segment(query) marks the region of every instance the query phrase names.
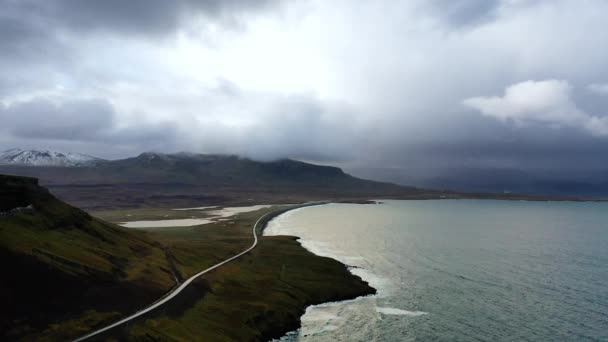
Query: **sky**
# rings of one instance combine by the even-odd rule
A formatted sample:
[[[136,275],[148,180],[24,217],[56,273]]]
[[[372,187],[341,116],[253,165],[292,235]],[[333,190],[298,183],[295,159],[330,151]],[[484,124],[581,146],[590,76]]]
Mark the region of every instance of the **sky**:
[[[0,148],[41,148],[84,153],[106,158],[122,158],[146,151],[238,154],[263,161],[287,157],[355,169],[428,170],[439,173],[458,168],[505,168],[573,172],[605,169],[608,161],[608,1],[599,0],[445,0],[359,1],[139,0],[0,0]]]

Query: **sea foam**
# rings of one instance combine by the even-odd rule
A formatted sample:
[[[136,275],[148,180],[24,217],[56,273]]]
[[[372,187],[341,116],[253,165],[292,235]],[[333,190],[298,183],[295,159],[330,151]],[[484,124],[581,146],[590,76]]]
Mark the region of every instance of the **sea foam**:
[[[419,311],[409,311],[396,308],[384,307],[377,307],[376,310],[379,313],[387,315],[402,315],[415,317],[425,315],[429,314],[427,312]]]
[[[367,260],[359,255],[352,255],[352,251],[348,252],[335,247],[333,244],[304,237],[306,227],[301,226],[293,221],[293,216],[297,215],[299,211],[308,210],[307,206],[289,211],[274,218],[270,221],[264,231],[263,235],[290,235],[299,237],[298,240],[302,247],[314,254],[320,256],[332,258],[346,265],[351,273],[359,277],[365,281],[371,286],[377,290],[376,296],[381,298],[389,295],[393,289],[389,280],[379,276],[367,268]],[[327,204],[324,206],[330,206],[333,204]]]

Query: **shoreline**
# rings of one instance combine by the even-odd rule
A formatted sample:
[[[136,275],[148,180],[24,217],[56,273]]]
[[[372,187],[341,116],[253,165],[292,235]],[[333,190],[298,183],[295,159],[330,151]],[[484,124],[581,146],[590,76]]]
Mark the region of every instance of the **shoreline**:
[[[291,238],[297,243],[299,247],[317,258],[323,258],[339,264],[348,275],[357,281],[363,283],[366,288],[352,294],[342,293],[338,293],[333,296],[320,300],[314,300],[309,303],[304,303],[305,305],[299,308],[297,317],[286,324],[284,326],[272,331],[268,334],[262,334],[265,341],[277,342],[286,337],[291,333],[297,333],[302,327],[302,318],[308,309],[312,307],[359,300],[377,295],[377,289],[371,286],[368,281],[357,275],[351,272],[351,270],[349,266],[336,259],[315,254],[303,246],[299,240],[300,237],[283,235],[282,237]]]
[[[262,215],[252,214],[242,216],[240,220],[259,222],[256,229],[259,242],[247,255],[223,267],[219,267],[204,275],[174,301],[169,301],[160,309],[133,320],[132,324],[110,331],[105,337],[121,340],[143,338],[194,340],[203,336],[208,339],[268,341],[278,338],[301,327],[301,318],[310,306],[353,299],[376,293],[375,289],[362,279],[350,272],[348,266],[334,259],[317,255],[304,248],[295,236],[268,236],[263,234],[269,221],[285,213],[304,208],[292,206]],[[327,202],[311,202],[304,206],[319,205]],[[179,245],[173,253],[180,254]],[[179,329],[184,325],[189,328],[185,330]],[[210,232],[207,228],[201,232]],[[234,315],[236,309],[240,314]]]
[[[282,236],[294,239],[299,245],[303,249],[317,257],[330,259],[340,264],[349,274],[367,284],[372,291],[368,293],[363,293],[355,297],[344,297],[338,296],[322,302],[310,304],[305,307],[302,314],[298,318],[298,324],[278,337],[273,337],[268,341],[273,342],[281,342],[285,338],[289,339],[291,335],[298,336],[302,326],[302,318],[310,308],[343,303],[360,300],[366,298],[372,298],[378,295],[378,289],[371,285],[371,277],[366,277],[352,271],[362,269],[359,267],[349,265],[336,257],[332,255],[327,255],[315,249],[305,245],[305,241],[302,237],[290,234],[264,235],[268,226],[273,220],[278,219],[285,212],[274,217],[264,224],[262,228],[262,237],[271,237]],[[325,203],[321,205],[332,204],[346,204],[373,205],[384,204],[379,200],[362,200],[360,201],[341,201]],[[290,214],[308,207],[301,207],[289,211]]]

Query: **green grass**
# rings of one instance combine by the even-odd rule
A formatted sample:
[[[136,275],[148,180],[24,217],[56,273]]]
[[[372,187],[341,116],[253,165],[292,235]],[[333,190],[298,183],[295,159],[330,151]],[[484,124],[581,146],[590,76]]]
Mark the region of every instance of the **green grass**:
[[[174,274],[186,278],[249,247],[253,241],[251,229],[258,218],[275,208],[267,208],[234,216],[230,220],[199,226],[148,229],[126,229],[103,221],[58,200],[31,180],[0,176],[0,200],[3,210],[33,204],[34,211],[0,216],[0,268],[9,270],[6,277],[0,278],[0,299],[4,305],[0,315],[0,336],[4,340],[48,341],[70,340],[134,312],[154,302],[174,286]],[[168,303],[135,321],[101,336],[100,340],[182,340],[231,341],[264,340],[278,336],[298,326],[299,318],[307,305],[333,300],[350,298],[374,292],[368,285],[352,275],[337,261],[316,256],[303,249],[292,237],[264,237],[252,252],[201,277]],[[100,217],[120,221],[126,218],[140,220],[198,214],[164,209],[146,209],[95,213]]]
[[[261,341],[280,336],[290,330],[297,328],[299,319],[308,305],[343,299],[348,299],[373,292],[368,286],[358,278],[351,275],[343,265],[334,260],[316,256],[306,251],[291,237],[270,237],[264,239],[260,245],[252,254],[220,268],[197,281],[198,292],[184,294],[185,298],[168,303],[164,308],[160,308],[148,317],[139,320],[129,328],[123,329],[120,336],[129,340],[137,340],[145,336],[160,340],[191,341],[201,339],[209,341]]]
[[[105,221],[112,222],[140,221],[145,220],[164,220],[177,219],[200,218],[205,218],[209,217],[208,212],[216,209],[200,210],[174,210],[170,208],[135,208],[133,209],[105,210],[101,211],[95,211],[90,214]]]
[[[349,273],[345,266],[335,260],[317,256],[307,251],[292,237],[262,237],[257,248],[250,253],[203,276],[173,300],[125,327],[117,329],[106,335],[102,339],[110,336],[122,340],[135,340],[189,341],[203,339],[207,341],[263,341],[283,334],[298,327],[300,317],[308,305],[343,299],[348,299],[375,292],[365,282]],[[199,227],[154,229],[149,235],[171,248],[183,273],[189,276],[250,246],[252,242],[251,227],[260,216],[274,209],[264,209],[253,212],[240,214],[228,228],[219,224],[206,225]]]
[[[74,319],[65,320],[57,323],[51,324],[42,333],[31,336],[29,338],[40,342],[45,341],[51,342],[65,339],[68,336],[81,336],[89,332],[91,326],[97,326],[120,319],[123,315],[119,312],[98,312],[94,310],[88,310],[79,317]]]
[[[132,231],[104,222],[89,215],[56,199],[33,181],[23,178],[1,176],[0,181],[0,198],[5,209],[31,204],[34,210],[0,216],[0,267],[8,272],[0,280],[0,297],[4,306],[0,314],[0,337],[7,339],[42,340],[46,339],[57,340],[68,339],[121,315],[128,313],[154,300],[173,287],[175,283],[165,252],[160,244],[152,239],[144,232]]]
[[[154,228],[148,231],[151,238],[161,242],[171,250],[177,259],[178,267],[184,276],[188,277],[212,265],[228,258],[248,248],[254,242],[251,229],[256,220],[265,213],[274,210],[271,208],[235,215],[230,221],[222,221],[195,227]]]

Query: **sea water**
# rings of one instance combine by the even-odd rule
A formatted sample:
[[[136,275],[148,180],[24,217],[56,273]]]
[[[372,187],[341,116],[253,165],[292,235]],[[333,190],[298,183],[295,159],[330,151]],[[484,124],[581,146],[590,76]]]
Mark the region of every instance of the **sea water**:
[[[608,341],[608,203],[541,202],[477,200],[431,200],[427,201],[385,201],[379,205],[333,204],[298,209],[280,216],[271,221],[264,235],[298,235],[304,247],[317,254],[334,258],[348,265],[353,273],[360,276],[378,290],[378,294],[349,301],[332,303],[309,307],[302,319],[302,328],[284,337],[282,341]]]

